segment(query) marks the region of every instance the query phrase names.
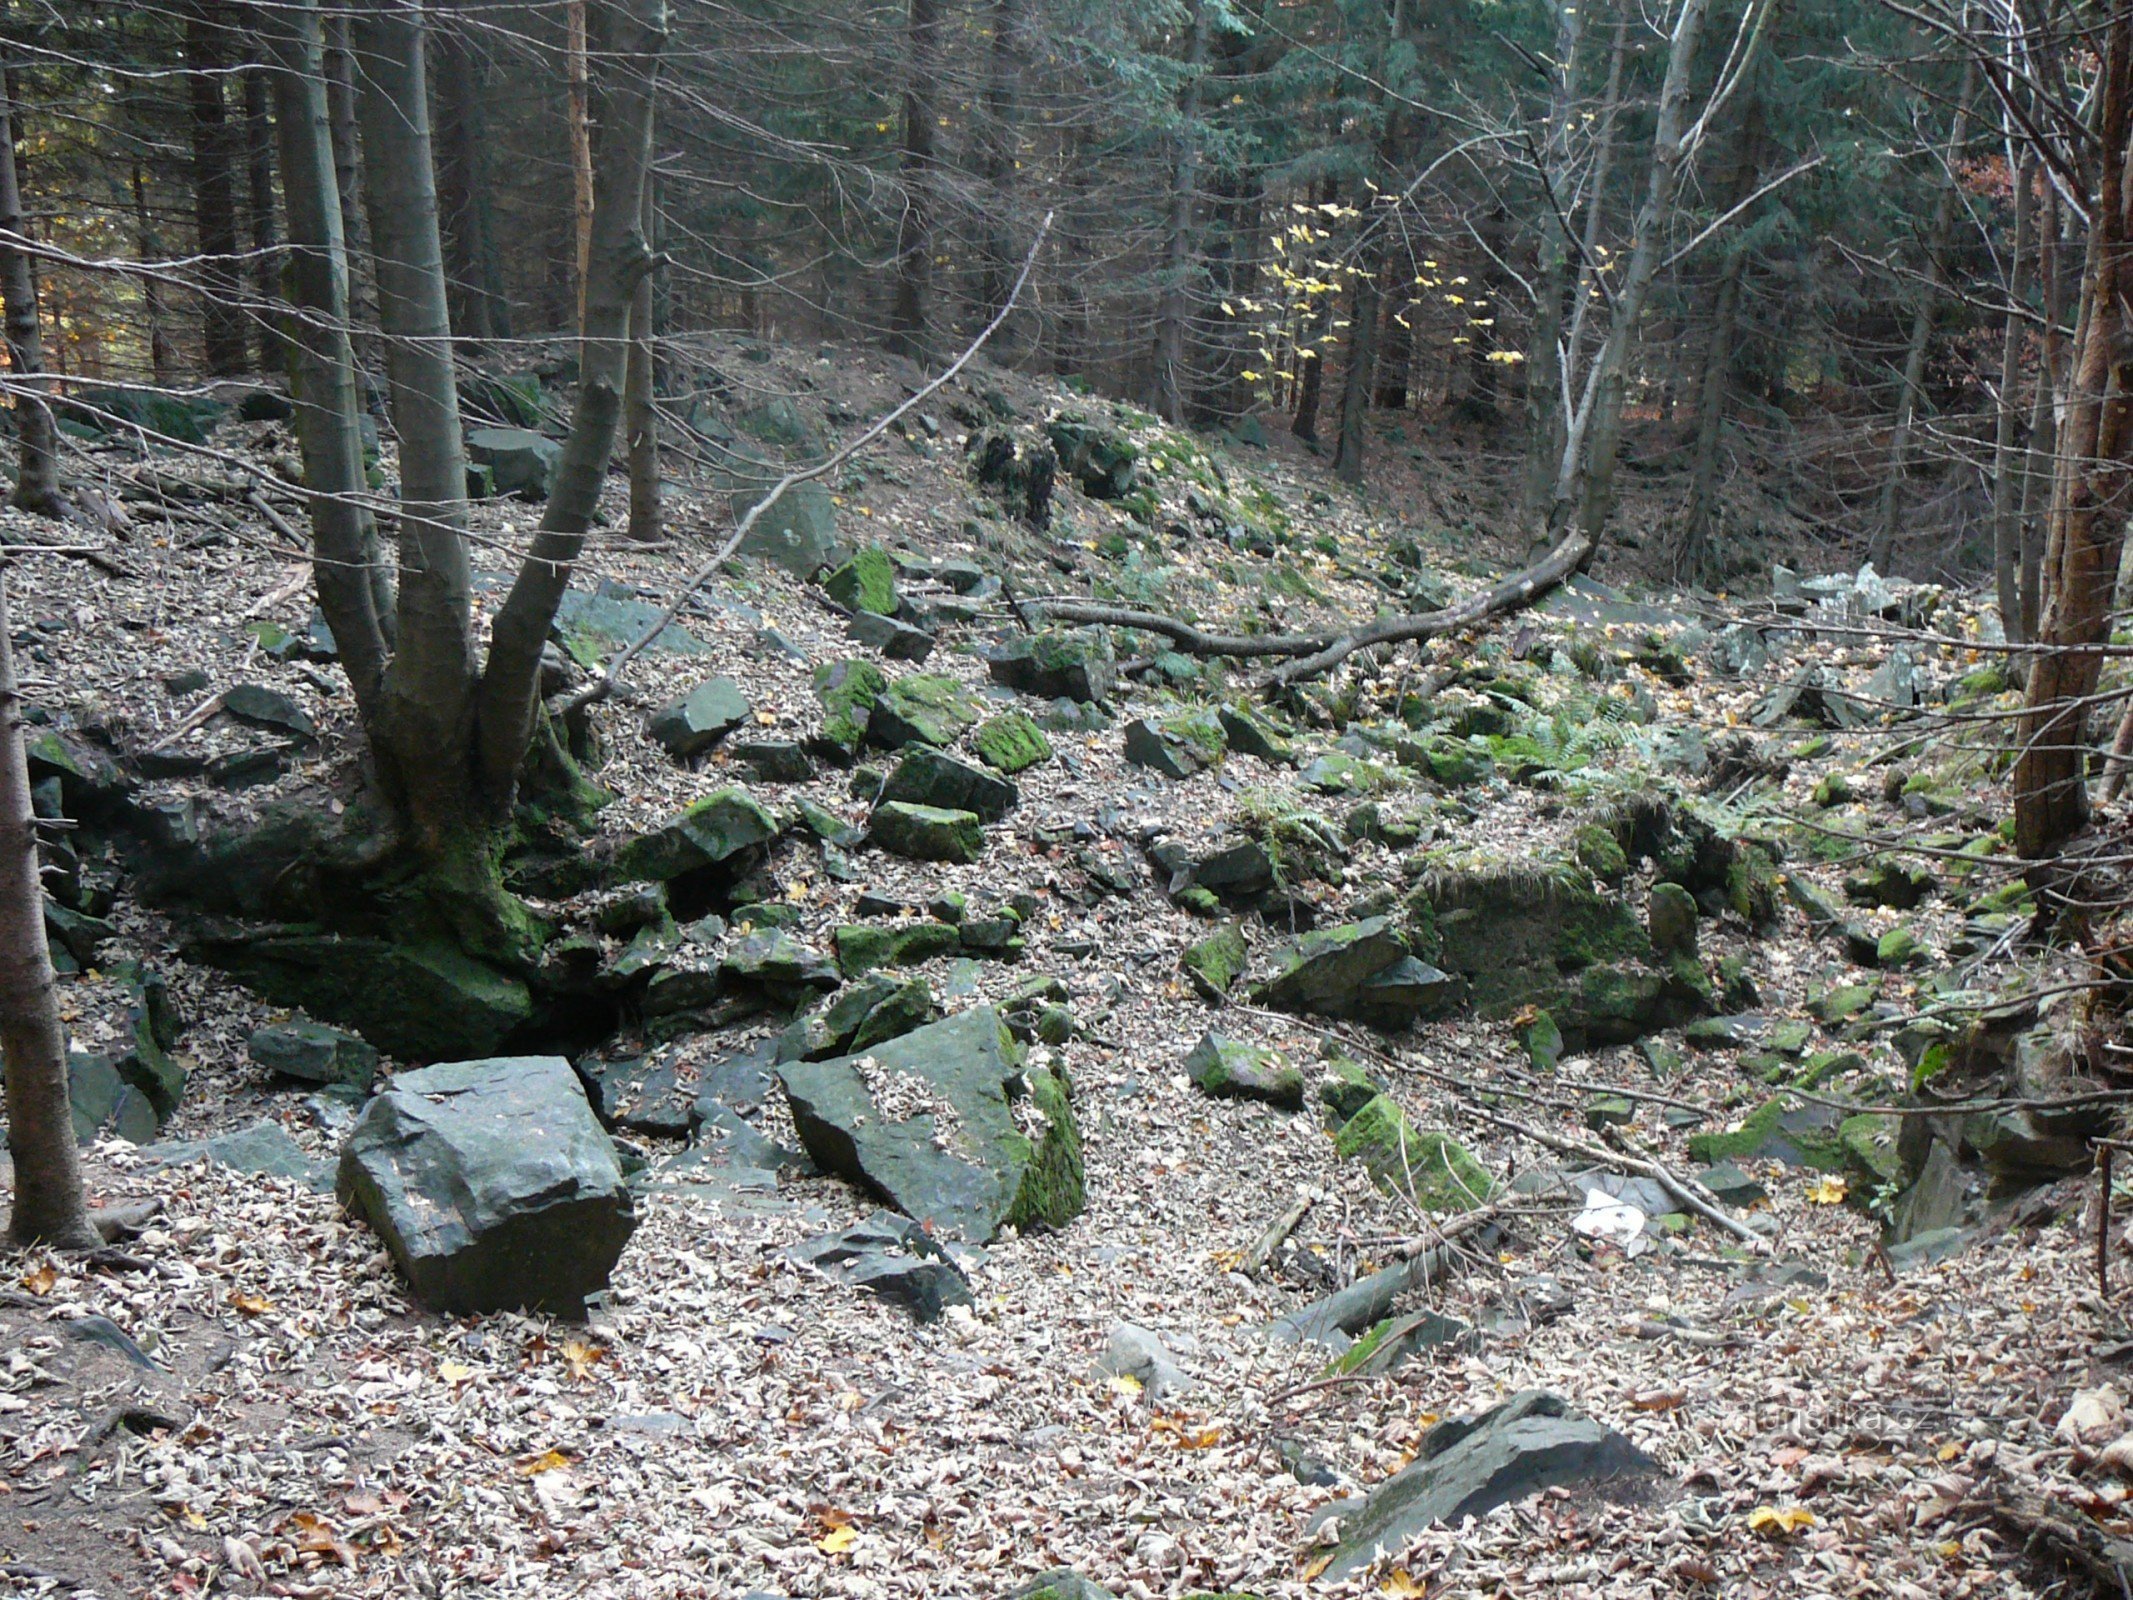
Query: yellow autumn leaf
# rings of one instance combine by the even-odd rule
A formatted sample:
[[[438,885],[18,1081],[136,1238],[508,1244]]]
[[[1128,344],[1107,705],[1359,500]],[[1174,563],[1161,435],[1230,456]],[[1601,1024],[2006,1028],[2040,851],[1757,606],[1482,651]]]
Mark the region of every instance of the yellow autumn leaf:
[[[1406,1568],[1396,1568],[1389,1577],[1380,1587],[1380,1592],[1397,1600],[1420,1600],[1428,1594],[1427,1582],[1411,1574]]]
[[[473,1367],[465,1364],[453,1362],[444,1362],[437,1368],[437,1376],[443,1381],[456,1384],[472,1377],[475,1371]]]
[[[563,1348],[563,1355],[573,1378],[582,1380],[590,1377],[592,1367],[604,1358],[607,1353],[602,1346],[574,1338],[567,1341]]]
[[[857,1530],[848,1524],[831,1529],[824,1537],[817,1541],[817,1546],[823,1553],[834,1556],[847,1552],[857,1539]]]
[[[536,1456],[517,1462],[514,1470],[521,1476],[532,1477],[546,1472],[563,1469],[570,1465],[570,1457],[559,1449],[549,1449]]]
[[[1808,1194],[1809,1203],[1826,1206],[1841,1204],[1847,1199],[1848,1185],[1842,1177],[1826,1175],[1813,1185]]]
[[[22,1285],[32,1294],[41,1296],[49,1293],[56,1283],[59,1275],[55,1266],[48,1262],[21,1278]]]
[[[242,1314],[253,1316],[262,1315],[275,1310],[274,1303],[265,1297],[244,1291],[233,1291],[229,1297],[230,1303]]]
[[[1306,1564],[1301,1573],[1303,1581],[1312,1581],[1322,1574],[1331,1563],[1334,1552],[1329,1551]]]
[[[1129,1374],[1124,1374],[1109,1379],[1109,1386],[1115,1391],[1129,1398],[1136,1398],[1143,1392],[1143,1384],[1139,1379]]]
[[[1751,1511],[1747,1520],[1750,1530],[1766,1537],[1784,1537],[1803,1529],[1817,1526],[1817,1520],[1812,1512],[1806,1508],[1797,1506],[1778,1508],[1763,1506]]]

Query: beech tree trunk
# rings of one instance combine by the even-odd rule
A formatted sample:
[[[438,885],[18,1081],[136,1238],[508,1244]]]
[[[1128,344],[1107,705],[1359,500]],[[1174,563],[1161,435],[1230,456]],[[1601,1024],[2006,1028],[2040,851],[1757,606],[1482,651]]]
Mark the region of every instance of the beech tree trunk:
[[[1716,514],[1721,444],[1735,350],[1738,305],[1748,257],[1746,249],[1733,249],[1722,268],[1715,292],[1699,379],[1690,494],[1676,546],[1676,569],[1696,582],[1716,575],[1710,538]],[[1743,204],[1753,196],[1758,177],[1761,136],[1761,101],[1752,99],[1743,109],[1734,178],[1723,204],[1726,209]]]
[[[1351,295],[1347,357],[1344,367],[1334,465],[1336,477],[1355,486],[1363,482],[1366,452],[1365,429],[1371,395],[1380,304],[1377,263],[1372,258],[1355,275]]]
[[[263,31],[273,65],[277,129],[289,239],[288,296],[296,311],[286,326],[292,355],[292,398],[314,544],[314,571],[319,599],[366,726],[375,726],[381,711],[389,616],[379,602],[385,586],[378,568],[375,525],[362,500],[366,493],[356,372],[349,336],[349,277],[328,99],[323,30],[317,0],[289,0]]]
[[[225,80],[230,61],[226,22],[214,0],[198,0],[186,15],[186,48],[191,131],[194,217],[201,262],[203,354],[208,371],[218,377],[241,375],[247,368],[246,328],[240,302],[237,264],[238,240],[234,173],[237,135],[228,113]]]
[[[2086,779],[2091,750],[2085,724],[2104,661],[2095,648],[2106,640],[2126,520],[2133,508],[2133,379],[2124,352],[2133,336],[2126,299],[2133,291],[2133,227],[2128,220],[2128,138],[2133,129],[2133,11],[2112,12],[2094,99],[2098,179],[2083,277],[2082,298],[2057,447],[2046,555],[2047,597],[2020,720],[2013,780],[2016,850],[2029,861],[2048,861],[2086,824],[2090,813]]]
[[[933,240],[934,174],[937,146],[937,80],[942,22],[940,0],[910,0],[906,73],[903,100],[902,210],[899,226],[889,340],[891,350],[926,365],[932,360],[931,297]]]
[[[2003,328],[2000,376],[1995,407],[1993,499],[1995,590],[2003,631],[2010,642],[2026,642],[2021,604],[2021,455],[2016,446],[2019,411],[2016,391],[2020,378],[2024,319],[2011,307]],[[2039,175],[2035,159],[2023,163],[2013,174],[2015,190],[2014,236],[2008,263],[2006,291],[2011,301],[2021,293],[2021,275],[2034,250],[2034,188]]]
[[[163,288],[156,276],[146,275],[141,282],[145,328],[150,353],[151,375],[159,387],[172,381],[176,366],[163,307]],[[160,238],[154,227],[148,202],[143,164],[138,159],[132,163],[131,184],[135,215],[136,248],[139,259],[149,261],[160,259],[163,253]]]
[[[566,0],[566,72],[568,128],[572,160],[576,311],[579,332],[584,333],[594,205],[587,0]]]
[[[1028,68],[1025,40],[1029,0],[994,0],[987,76],[981,106],[979,169],[990,199],[984,223],[983,261],[979,286],[980,313],[988,322],[997,317],[1007,301],[1022,254],[1016,243],[1015,212],[1019,197],[1020,87]],[[1003,362],[1013,359],[1014,342],[1012,326],[1003,326],[992,342],[993,359]]]
[[[0,241],[0,302],[4,302],[4,330],[13,385],[12,408],[18,445],[18,475],[8,503],[38,515],[64,518],[72,509],[60,486],[55,421],[49,402],[37,381],[44,371],[39,307],[33,260],[24,249]],[[27,237],[16,154],[17,111],[10,89],[12,79],[0,84],[0,232],[10,237]]]
[[[22,704],[14,673],[4,568],[0,568],[0,1055],[15,1189],[9,1236],[16,1245],[43,1243],[66,1248],[92,1248],[100,1242],[89,1222],[68,1095],[67,1051],[44,924],[44,905],[33,807],[24,746]]]

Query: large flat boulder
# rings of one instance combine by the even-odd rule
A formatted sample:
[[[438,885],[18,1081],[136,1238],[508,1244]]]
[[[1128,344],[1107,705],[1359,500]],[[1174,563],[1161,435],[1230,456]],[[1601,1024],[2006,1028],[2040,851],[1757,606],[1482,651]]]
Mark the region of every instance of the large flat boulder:
[[[1405,1027],[1421,1016],[1438,1014],[1458,1004],[1465,987],[1451,976],[1416,959],[1390,919],[1382,916],[1307,933],[1290,948],[1281,966],[1261,991],[1264,1002],[1279,1009],[1352,1019],[1387,1028]]]
[[[1002,1226],[1060,1226],[1083,1208],[1083,1179],[1079,1135],[1063,1079],[1045,1069],[1026,1071],[1022,1054],[996,1010],[985,1005],[880,1043],[864,1053],[815,1062],[790,1060],[777,1068],[802,1143],[817,1165],[880,1194],[902,1213],[944,1235],[976,1243],[992,1239]]]
[[[652,831],[625,842],[618,853],[616,867],[623,877],[664,881],[707,867],[720,865],[778,836],[777,819],[743,790],[726,786],[690,806]]]
[[[637,1220],[614,1147],[594,1116],[577,1076],[561,1056],[461,1060],[401,1074],[367,1108],[342,1149],[336,1183],[341,1202],[378,1232],[420,1302],[433,1311],[468,1315],[515,1308],[581,1317],[587,1296],[603,1290]]]
[[[1553,1487],[1649,1476],[1659,1471],[1656,1463],[1624,1436],[1575,1411],[1557,1395],[1530,1389],[1475,1417],[1448,1419],[1424,1437],[1415,1460],[1376,1488],[1348,1524],[1323,1576],[1336,1582],[1366,1569],[1381,1555],[1396,1555],[1422,1531],[1437,1523],[1450,1526]]]

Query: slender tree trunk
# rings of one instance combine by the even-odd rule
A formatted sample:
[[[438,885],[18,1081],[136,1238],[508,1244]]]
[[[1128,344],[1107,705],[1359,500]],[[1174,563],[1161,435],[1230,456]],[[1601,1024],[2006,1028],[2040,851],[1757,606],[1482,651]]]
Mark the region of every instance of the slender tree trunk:
[[[1681,524],[1676,553],[1676,570],[1696,580],[1716,575],[1709,540],[1716,513],[1720,449],[1735,351],[1737,314],[1748,251],[1737,247],[1728,253],[1716,288],[1698,385],[1696,427],[1689,502]],[[1762,122],[1760,98],[1751,98],[1743,108],[1733,182],[1722,204],[1728,209],[1745,204],[1753,196],[1759,173]]]
[[[387,620],[380,609],[375,526],[362,501],[366,493],[356,372],[349,337],[349,277],[329,109],[322,25],[317,0],[284,0],[262,29],[273,65],[277,130],[289,240],[288,297],[296,312],[287,326],[292,356],[292,395],[314,541],[314,571],[319,600],[367,728],[378,724],[387,652]]]
[[[438,182],[454,327],[465,338],[481,341],[510,339],[511,325],[496,243],[489,175],[486,109],[488,74],[485,61],[454,25],[432,34],[432,49],[438,67],[433,79],[437,103]]]
[[[604,6],[603,59],[614,76],[602,89],[603,137],[595,190],[594,225],[577,409],[545,514],[511,590],[496,617],[478,700],[479,771],[492,816],[506,815],[536,723],[541,654],[560,599],[591,524],[619,426],[632,298],[653,260],[639,221],[650,164],[652,113],[666,34],[666,0],[612,0]]]
[[[1184,397],[1188,388],[1185,358],[1193,298],[1191,278],[1196,252],[1195,224],[1201,145],[1199,123],[1200,78],[1205,65],[1208,24],[1203,0],[1187,0],[1182,60],[1184,78],[1176,110],[1178,124],[1172,143],[1171,181],[1163,268],[1148,402],[1154,413],[1176,426],[1184,421]]]
[[[987,75],[980,116],[980,173],[989,197],[983,237],[983,258],[979,290],[980,313],[989,322],[1006,304],[1022,252],[1017,248],[1015,214],[1019,200],[1020,86],[1027,69],[1025,38],[1029,0],[994,0]],[[1004,326],[993,342],[995,361],[1012,359],[1011,329]]]
[[[226,23],[215,0],[197,0],[186,16],[186,48],[191,126],[195,228],[201,255],[203,352],[208,372],[218,377],[239,375],[247,368],[247,345],[237,269],[238,241],[234,174],[237,131],[229,118],[224,84],[230,56]]]
[[[278,234],[274,195],[273,134],[269,109],[269,86],[263,71],[254,68],[243,75],[248,187],[248,208],[254,264],[254,291],[258,308],[252,319],[256,335],[258,369],[264,373],[280,369],[280,346],[269,309],[278,298]]]
[[[1296,338],[1297,399],[1290,428],[1294,436],[1315,447],[1319,441],[1318,422],[1324,380],[1325,352],[1333,318],[1335,295],[1330,291],[1313,296],[1301,313]],[[1335,202],[1338,193],[1336,183],[1328,177],[1319,184],[1314,203],[1322,206]]]
[[[155,276],[145,276],[141,283],[146,334],[149,348],[151,374],[157,385],[162,386],[174,380],[175,364],[163,304],[162,285]],[[147,198],[145,173],[142,163],[137,160],[132,163],[131,182],[135,213],[137,257],[144,261],[160,260],[163,252],[160,238],[154,228]]]
[[[0,302],[4,302],[4,327],[13,391],[12,408],[18,445],[18,476],[8,504],[47,517],[65,517],[73,510],[60,485],[55,422],[47,397],[37,382],[44,369],[37,289],[32,257],[20,248],[0,242]],[[0,83],[0,233],[13,237],[27,237],[16,154],[17,110],[12,96],[13,74]]]
[[[1952,119],[1943,165],[1947,181],[1941,184],[1926,241],[1926,279],[1915,312],[1907,346],[1896,417],[1875,532],[1869,546],[1868,561],[1879,570],[1887,571],[1895,557],[1901,517],[1903,483],[1909,468],[1910,446],[1923,390],[1925,367],[1934,326],[1947,285],[1945,257],[1951,243],[1957,212],[1956,164],[1967,135],[1967,114],[1970,85],[1967,77]]]
[[[400,463],[398,631],[370,739],[385,787],[404,810],[418,855],[447,876],[471,870],[476,900],[487,878],[486,830],[476,826],[471,758],[475,673],[466,528],[466,475],[447,306],[429,123],[422,0],[373,0],[353,18],[351,43],[361,63],[357,114],[367,154],[367,189],[385,364]]]
[[[66,1248],[93,1248],[100,1242],[89,1222],[68,1093],[67,1049],[45,930],[38,844],[24,744],[22,700],[14,674],[4,568],[0,568],[0,1054],[14,1183],[10,1236],[15,1245],[48,1244]]]
[[[1646,196],[1633,227],[1627,263],[1615,288],[1607,332],[1585,378],[1580,404],[1567,429],[1563,465],[1550,514],[1550,531],[1559,534],[1575,516],[1582,529],[1586,560],[1596,547],[1611,510],[1627,385],[1627,355],[1660,263],[1660,253],[1673,212],[1684,156],[1687,96],[1709,0],[1686,0],[1675,22],[1656,116]]]
[[[1567,174],[1570,126],[1576,99],[1576,82],[1586,5],[1559,0],[1554,60],[1557,73],[1552,86],[1541,174],[1553,197],[1543,201],[1535,304],[1525,367],[1527,451],[1521,490],[1522,509],[1529,524],[1545,518],[1559,473],[1564,432],[1564,304],[1571,280],[1571,240],[1567,231],[1562,184]],[[1600,113],[1593,202],[1598,205],[1611,158],[1625,39],[1618,25],[1616,46],[1610,67],[1608,92]]]
[[[2012,642],[2026,642],[2020,599],[2021,535],[2017,400],[2024,321],[2011,306],[2003,329],[2000,378],[1995,410],[1993,517],[1996,598],[2005,635]],[[2021,295],[2021,273],[2033,249],[2034,215],[2033,192],[2038,175],[2034,158],[2014,170],[2015,198],[2014,236],[2007,272],[2006,292],[2012,303]]]
[[[576,308],[578,329],[584,331],[594,209],[587,0],[566,0],[566,73],[569,131],[573,177]]]
[[[625,379],[624,426],[629,476],[628,538],[640,542],[657,541],[663,534],[662,486],[654,386],[656,367],[655,274],[647,273],[638,282],[632,300],[630,314],[630,341]],[[641,225],[645,239],[656,247],[658,218],[656,178],[648,177],[644,187],[644,202]]]
[[[934,168],[936,163],[938,74],[942,21],[940,0],[910,0],[906,75],[903,99],[902,213],[900,218],[889,343],[891,350],[926,365],[932,360],[931,295],[934,209],[937,203]]]
[[[2069,218],[2054,187],[2045,187],[2045,213],[2038,231],[2040,277],[2042,281],[2045,325],[2024,476],[2020,602],[2025,640],[2037,640],[2042,622],[2046,525],[2057,456],[2059,401],[2066,391],[2065,341],[2060,332],[2065,321],[2069,287],[2067,278]],[[2026,680],[2027,658],[2020,656],[2021,670]],[[2037,503],[2041,495],[2046,504],[2041,515]]]
[[[1378,272],[1374,260],[1355,274],[1351,293],[1349,338],[1344,366],[1334,464],[1335,475],[1342,481],[1357,486],[1363,482],[1366,453],[1365,429],[1372,386],[1379,307]]]
[[[2095,648],[2106,639],[2127,515],[2133,508],[2133,388],[2127,385],[2122,351],[2130,337],[2126,296],[2133,291],[2133,234],[2126,215],[2129,130],[2133,132],[2133,11],[2112,12],[2095,93],[2099,177],[2091,218],[2082,299],[2057,451],[2047,550],[2048,595],[2020,721],[2013,779],[2016,850],[2031,862],[2051,859],[2088,821],[2086,720],[2103,664]]]
[[[1381,409],[1395,410],[1406,409],[1415,341],[1411,313],[1418,303],[1413,293],[1413,266],[1410,260],[1395,260],[1391,266],[1389,292],[1385,298],[1385,326],[1381,335],[1381,349],[1374,382],[1374,404]]]

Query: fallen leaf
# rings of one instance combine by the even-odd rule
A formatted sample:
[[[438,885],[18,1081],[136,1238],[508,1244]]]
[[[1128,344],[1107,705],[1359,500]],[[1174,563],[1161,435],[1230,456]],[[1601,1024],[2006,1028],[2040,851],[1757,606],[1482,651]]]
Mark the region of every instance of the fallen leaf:
[[[1848,1185],[1843,1178],[1832,1175],[1825,1175],[1810,1188],[1807,1198],[1812,1204],[1829,1206],[1844,1203],[1848,1194]]]
[[[1427,1582],[1416,1578],[1405,1568],[1396,1568],[1382,1585],[1380,1592],[1397,1600],[1421,1600],[1428,1592]]]
[[[1653,1390],[1641,1392],[1632,1398],[1631,1405],[1632,1409],[1641,1411],[1660,1412],[1678,1409],[1686,1403],[1686,1392],[1679,1390]]]
[[[437,1374],[442,1381],[456,1384],[472,1377],[476,1370],[468,1365],[448,1361],[438,1365]]]
[[[605,1348],[584,1340],[570,1339],[563,1345],[563,1355],[573,1378],[583,1380],[590,1379],[592,1367],[606,1356]]]
[[[240,1313],[250,1316],[264,1315],[274,1310],[274,1303],[265,1297],[245,1291],[238,1290],[230,1294],[229,1301]]]
[[[59,1275],[55,1266],[48,1262],[21,1278],[22,1285],[32,1294],[41,1296],[49,1293],[57,1281]]]
[[[530,1477],[569,1466],[571,1458],[561,1450],[550,1449],[535,1456],[518,1462],[514,1469],[519,1475]]]
[[[1778,1508],[1764,1506],[1756,1508],[1749,1513],[1747,1524],[1750,1530],[1766,1537],[1779,1538],[1817,1525],[1817,1520],[1812,1512],[1806,1508],[1797,1506]]]
[[[834,1556],[847,1552],[858,1537],[857,1530],[848,1524],[833,1529],[817,1542],[817,1546],[823,1553]]]

